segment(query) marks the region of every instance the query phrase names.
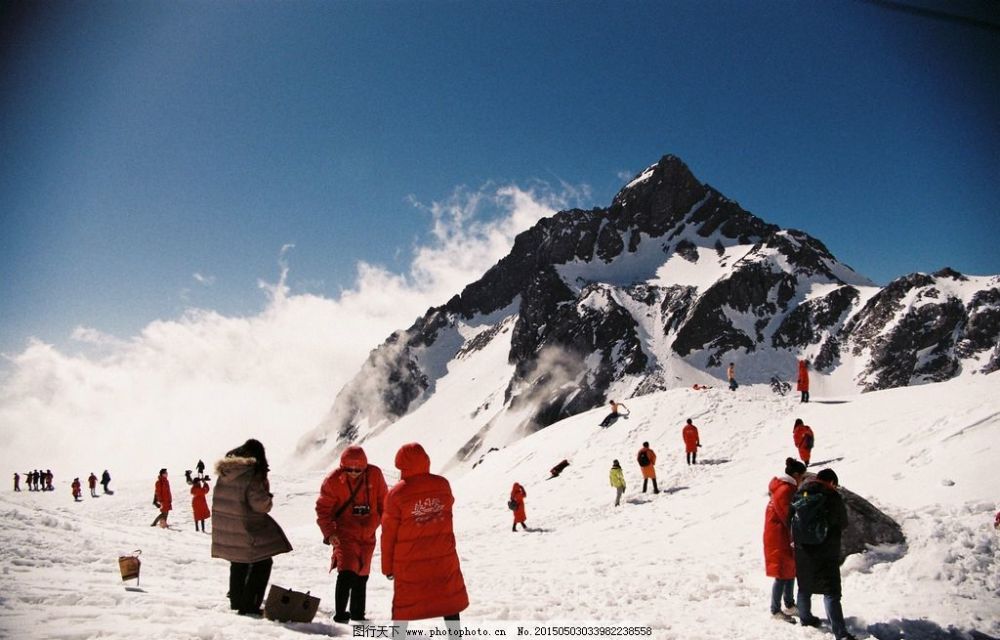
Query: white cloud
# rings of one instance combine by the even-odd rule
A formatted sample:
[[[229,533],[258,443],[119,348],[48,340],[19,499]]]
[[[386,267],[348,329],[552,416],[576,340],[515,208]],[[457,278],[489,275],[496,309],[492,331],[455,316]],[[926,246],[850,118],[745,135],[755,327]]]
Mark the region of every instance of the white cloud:
[[[277,282],[259,281],[267,299],[259,314],[231,318],[210,310],[192,309],[177,318],[152,321],[137,335],[126,341],[83,326],[73,330],[73,340],[98,348],[87,354],[70,354],[37,340],[12,358],[0,381],[0,460],[2,468],[42,465],[64,475],[80,475],[85,467],[117,469],[120,474],[144,475],[163,466],[188,468],[199,458],[209,461],[251,436],[266,442],[274,459],[290,454],[298,437],[321,421],[340,387],[353,376],[369,353],[393,331],[408,326],[430,307],[444,303],[510,251],[515,235],[587,193],[562,184],[558,192],[541,184],[527,189],[491,185],[479,190],[459,189],[443,201],[420,207],[431,214],[430,241],[414,248],[408,272],[395,273],[382,266],[359,262],[355,282],[334,299],[290,291],[286,258],[294,244],[284,244],[279,253],[280,274]],[[146,443],[139,452],[124,444],[138,440]]]
[[[214,284],[217,279],[213,276],[209,275],[209,276],[204,275],[198,272],[193,273],[193,278],[199,283],[206,286],[210,286]]]

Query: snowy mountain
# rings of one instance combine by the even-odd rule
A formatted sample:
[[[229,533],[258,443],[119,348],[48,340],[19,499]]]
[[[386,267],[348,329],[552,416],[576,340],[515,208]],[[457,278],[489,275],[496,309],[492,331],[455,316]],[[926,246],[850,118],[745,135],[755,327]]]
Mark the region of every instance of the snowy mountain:
[[[696,178],[680,159],[667,155],[626,184],[607,209],[561,211],[518,236],[509,255],[441,307],[432,308],[407,329],[396,332],[371,354],[359,373],[339,392],[326,419],[300,440],[297,453],[323,465],[348,442],[366,442],[415,412],[450,418],[439,437],[453,463],[473,461],[492,447],[503,447],[536,430],[606,403],[693,384],[722,385],[727,363],[734,362],[742,384],[794,379],[797,360],[805,358],[813,363],[813,395],[878,390],[994,371],[1000,367],[1000,277],[966,277],[950,269],[900,278],[882,289],[837,260],[820,241],[805,233],[768,224]],[[486,391],[463,394],[457,408],[435,400],[443,390],[486,379]]]
[[[771,580],[765,576],[762,537],[768,482],[782,471],[785,457],[795,454],[790,429],[799,416],[816,430],[815,468],[834,467],[844,487],[869,500],[902,526],[906,544],[881,545],[848,557],[842,568],[844,613],[853,635],[881,640],[987,640],[1000,636],[1000,538],[991,523],[998,506],[994,477],[1000,431],[1000,375],[978,375],[935,384],[824,398],[807,404],[772,393],[766,384],[698,391],[682,388],[651,393],[628,402],[632,414],[606,429],[598,427],[604,408],[577,414],[447,474],[456,496],[454,529],[471,605],[462,614],[463,627],[476,634],[565,625],[641,627],[653,640],[825,640],[833,637],[826,631],[773,621],[768,611]],[[329,574],[329,551],[315,522],[315,502],[326,470],[304,471],[292,461],[272,461],[271,489],[275,497],[274,518],[282,525],[295,550],[276,557],[270,583],[310,592],[323,600],[314,623],[284,624],[238,616],[227,608],[228,562],[210,558],[210,536],[194,531],[186,485],[175,472],[172,530],[151,529],[154,468],[144,481],[111,483],[117,494],[73,503],[64,470],[53,493],[0,491],[0,572],[4,583],[0,609],[0,639],[47,640],[74,638],[191,640],[292,640],[306,636],[358,637],[349,626],[332,624],[335,574]],[[397,446],[411,440],[447,450],[447,425],[477,397],[487,396],[500,380],[460,358],[464,383],[443,379],[435,393],[441,414],[414,411],[364,445],[370,462],[383,468],[390,486],[399,479],[392,462]],[[379,573],[380,552],[376,550],[368,592],[368,613],[378,626],[389,623],[393,584]],[[636,454],[644,439],[656,450],[660,494],[642,493]],[[506,501],[513,481],[525,485],[528,531],[513,533]],[[702,445],[697,466],[686,466],[680,428],[689,416],[699,426]],[[142,549],[141,583],[123,590],[116,557]],[[628,485],[622,506],[616,509],[608,474],[612,459],[620,459]],[[563,458],[571,462],[558,478],[549,480],[549,469]],[[181,453],[172,451],[166,465],[181,470]],[[435,473],[448,461],[431,452]],[[576,637],[611,639],[624,637],[593,633]],[[821,598],[813,597],[813,611],[822,616]],[[269,448],[282,438],[277,432],[266,439]],[[224,448],[205,457],[211,467]],[[441,620],[413,624],[424,630]]]

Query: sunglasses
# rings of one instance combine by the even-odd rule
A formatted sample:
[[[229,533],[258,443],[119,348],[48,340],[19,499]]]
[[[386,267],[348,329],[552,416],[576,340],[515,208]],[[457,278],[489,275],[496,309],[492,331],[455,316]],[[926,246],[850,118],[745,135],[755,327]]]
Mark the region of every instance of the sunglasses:
[[[344,471],[348,473],[358,474],[362,473],[365,469],[348,468],[344,468]]]

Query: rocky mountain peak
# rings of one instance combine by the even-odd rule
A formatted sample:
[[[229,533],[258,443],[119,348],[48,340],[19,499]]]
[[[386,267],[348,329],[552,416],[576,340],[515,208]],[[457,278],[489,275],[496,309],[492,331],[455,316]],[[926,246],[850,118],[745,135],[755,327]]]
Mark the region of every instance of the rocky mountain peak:
[[[771,225],[699,180],[679,157],[666,155],[625,184],[606,209],[560,211],[518,235],[509,254],[441,307],[432,308],[405,331],[397,332],[373,352],[360,373],[341,391],[325,422],[302,440],[303,451],[333,442],[338,446],[381,431],[432,399],[438,384],[454,370],[483,358],[477,370],[506,371],[503,380],[474,411],[476,435],[457,449],[456,457],[469,457],[491,441],[497,444],[607,402],[693,382],[706,383],[724,375],[723,363],[736,362],[743,383],[768,382],[775,376],[792,376],[800,358],[812,359],[817,373],[869,390],[947,379],[967,369],[986,373],[1000,369],[1000,278],[967,277],[947,267],[932,275],[910,274],[880,288],[839,261],[822,242],[804,232]]]

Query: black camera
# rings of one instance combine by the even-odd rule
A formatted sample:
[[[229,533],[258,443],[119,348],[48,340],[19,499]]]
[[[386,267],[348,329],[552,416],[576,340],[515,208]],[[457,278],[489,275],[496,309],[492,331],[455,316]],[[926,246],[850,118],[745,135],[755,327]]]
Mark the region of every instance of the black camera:
[[[368,515],[370,512],[370,506],[366,504],[364,505],[354,505],[352,508],[352,514],[359,517]]]

